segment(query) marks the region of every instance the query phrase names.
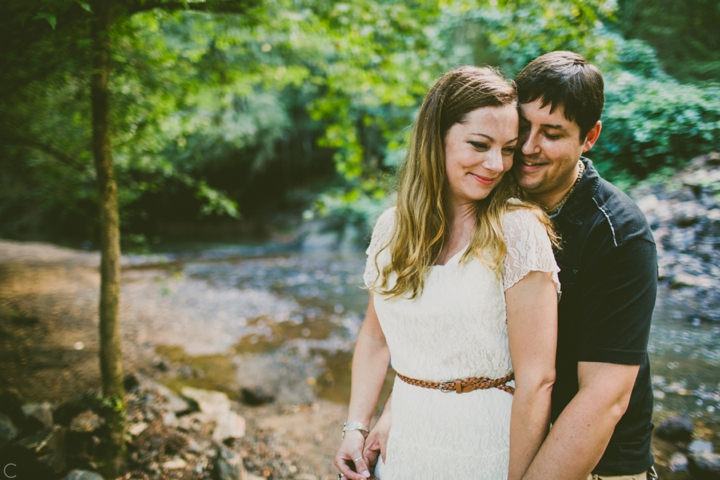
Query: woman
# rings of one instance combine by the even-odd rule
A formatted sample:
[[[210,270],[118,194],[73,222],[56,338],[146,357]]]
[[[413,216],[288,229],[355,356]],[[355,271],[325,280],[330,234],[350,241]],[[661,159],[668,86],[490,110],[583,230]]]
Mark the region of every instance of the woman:
[[[538,209],[513,198],[515,186],[509,174],[519,133],[516,88],[492,68],[464,67],[445,74],[430,90],[418,115],[409,151],[400,173],[397,205],[381,215],[373,232],[364,279],[372,294],[353,357],[351,397],[343,441],[334,462],[345,477],[360,480],[371,476],[361,452],[390,356],[398,374],[393,387],[393,414],[382,479],[520,479],[547,435],[554,370],[558,282],[547,222]]]

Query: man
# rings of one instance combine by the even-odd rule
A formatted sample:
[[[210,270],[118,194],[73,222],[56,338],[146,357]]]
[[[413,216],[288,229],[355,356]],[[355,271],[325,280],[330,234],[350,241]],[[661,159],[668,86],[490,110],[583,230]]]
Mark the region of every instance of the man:
[[[610,479],[635,480],[654,478],[653,458],[650,452],[652,401],[647,345],[657,286],[656,250],[652,234],[643,215],[631,199],[600,177],[590,161],[582,157],[598,140],[602,125],[600,119],[604,101],[602,75],[581,56],[571,52],[553,52],[534,59],[517,75],[520,109],[520,148],[516,155],[514,174],[527,199],[537,202],[546,210],[562,239],[562,247],[556,253],[562,290],[558,311],[558,345],[551,415],[553,426],[523,478],[529,480],[581,480]],[[366,457],[373,461],[381,444],[383,451],[390,420],[385,416],[366,441]]]

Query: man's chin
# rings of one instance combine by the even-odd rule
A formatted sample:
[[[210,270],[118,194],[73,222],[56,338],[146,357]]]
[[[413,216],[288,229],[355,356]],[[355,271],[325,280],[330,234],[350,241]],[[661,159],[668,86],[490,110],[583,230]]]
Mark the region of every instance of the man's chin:
[[[539,184],[540,180],[537,176],[523,171],[519,168],[515,167],[513,171],[516,182],[521,189],[526,190],[531,190]]]

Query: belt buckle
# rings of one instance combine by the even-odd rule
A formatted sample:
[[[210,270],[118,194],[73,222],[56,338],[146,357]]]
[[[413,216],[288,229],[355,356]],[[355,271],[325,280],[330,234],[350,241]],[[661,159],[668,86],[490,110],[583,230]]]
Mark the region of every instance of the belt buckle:
[[[452,380],[453,381],[442,382],[439,384],[439,388],[442,393],[451,393],[456,391],[456,389],[455,385],[456,381]]]

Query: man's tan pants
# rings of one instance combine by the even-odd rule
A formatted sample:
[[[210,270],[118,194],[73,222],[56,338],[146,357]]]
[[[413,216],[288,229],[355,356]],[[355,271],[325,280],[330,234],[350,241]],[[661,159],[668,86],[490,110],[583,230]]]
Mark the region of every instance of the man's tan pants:
[[[638,474],[632,475],[610,476],[602,476],[595,474],[590,474],[587,478],[587,480],[647,480],[648,476],[647,477],[647,472],[643,472]]]

